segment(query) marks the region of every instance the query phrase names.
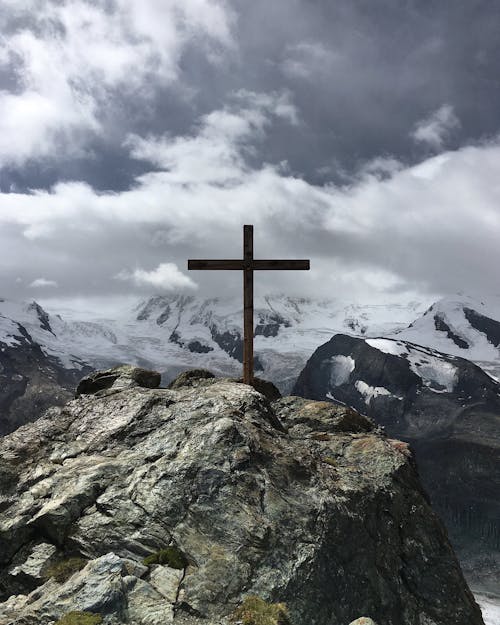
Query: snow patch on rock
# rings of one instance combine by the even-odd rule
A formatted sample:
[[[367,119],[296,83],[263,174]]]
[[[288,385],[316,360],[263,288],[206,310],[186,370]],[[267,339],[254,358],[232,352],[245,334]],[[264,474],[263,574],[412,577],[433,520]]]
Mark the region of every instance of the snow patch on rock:
[[[428,354],[410,351],[408,357],[412,371],[422,378],[424,384],[432,390],[436,392],[453,392],[458,379],[458,373],[457,369],[451,362]]]
[[[389,396],[393,395],[389,390],[383,387],[374,387],[369,385],[365,382],[361,380],[357,380],[355,384],[355,388],[359,391],[358,392],[364,396],[365,402],[368,405],[373,398],[380,396]],[[394,395],[396,398],[401,400],[402,398]]]
[[[337,355],[329,358],[330,374],[330,384],[335,387],[346,383],[355,367],[355,362],[353,358],[349,356]]]
[[[476,600],[481,609],[485,625],[498,625],[500,622],[500,598],[494,599],[490,597],[482,595],[476,595]]]
[[[377,338],[375,339],[366,339],[366,343],[372,347],[387,354],[402,357],[408,360],[411,370],[422,379],[424,385],[436,392],[453,392],[458,380],[458,374],[457,367],[448,360],[452,357],[441,354],[432,349],[391,339]]]
[[[385,353],[398,356],[405,355],[408,353],[407,346],[402,342],[389,339],[376,338],[374,339],[366,339],[366,343],[372,347],[381,351]]]

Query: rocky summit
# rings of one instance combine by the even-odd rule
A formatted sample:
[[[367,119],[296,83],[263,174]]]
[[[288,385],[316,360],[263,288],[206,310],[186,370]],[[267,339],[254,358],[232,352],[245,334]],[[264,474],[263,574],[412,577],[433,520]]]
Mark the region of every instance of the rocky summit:
[[[481,625],[482,616],[465,582],[440,520],[435,516],[422,489],[408,445],[386,437],[369,418],[342,406],[292,397],[274,399],[236,381],[200,375],[172,385],[170,389],[154,388],[159,376],[127,367],[97,375],[79,387],[78,397],[0,440],[0,625],[104,624],[167,625],[175,621],[182,625],[242,622],[246,625],[289,622],[293,625],[346,625],[352,621],[382,625]]]

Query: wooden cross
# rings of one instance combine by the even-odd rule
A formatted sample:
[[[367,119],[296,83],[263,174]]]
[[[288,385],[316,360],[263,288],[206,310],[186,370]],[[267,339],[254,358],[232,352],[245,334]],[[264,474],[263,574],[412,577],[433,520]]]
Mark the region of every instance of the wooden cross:
[[[188,260],[188,270],[243,270],[244,326],[243,383],[253,385],[253,347],[254,325],[253,284],[253,270],[310,270],[310,260],[260,260],[253,258],[253,225],[243,225],[243,259],[225,260]]]

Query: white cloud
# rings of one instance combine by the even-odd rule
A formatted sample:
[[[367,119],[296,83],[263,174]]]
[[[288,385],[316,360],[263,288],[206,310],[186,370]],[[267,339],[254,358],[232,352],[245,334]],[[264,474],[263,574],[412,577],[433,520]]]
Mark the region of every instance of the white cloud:
[[[452,106],[445,104],[428,117],[418,122],[411,134],[415,141],[426,144],[435,149],[441,149],[452,131],[460,126],[460,122],[455,114]]]
[[[221,0],[121,0],[90,3],[83,0],[68,0],[63,3],[53,0],[26,0],[3,9],[12,19],[10,28],[6,19],[0,42],[0,68],[9,69],[18,82],[9,90],[0,91],[0,133],[2,137],[0,152],[0,166],[7,163],[21,164],[31,158],[79,153],[89,135],[102,129],[103,118],[113,118],[113,112],[109,105],[111,94],[147,101],[153,89],[166,87],[179,78],[182,53],[194,42],[208,51],[226,49],[234,45],[231,33],[232,13]]]
[[[281,118],[290,123],[296,124],[298,118],[296,109],[287,93],[259,94],[247,91],[240,91],[235,94],[233,103],[221,110],[216,110],[202,117],[196,129],[196,133],[188,136],[171,138],[167,136],[160,138],[130,136],[127,143],[134,158],[148,161],[169,171],[169,177],[172,182],[220,183],[239,179],[248,172],[245,163],[245,154],[271,123],[273,116]]]
[[[116,278],[120,280],[131,280],[135,285],[140,287],[144,286],[165,291],[174,291],[188,289],[196,289],[197,285],[191,278],[182,273],[174,263],[161,263],[157,268],[150,271],[139,269],[132,271],[125,270],[117,274]]]
[[[48,287],[57,288],[59,284],[55,281],[44,278],[39,278],[31,282],[29,286],[33,288],[43,288]]]
[[[302,41],[297,44],[289,45],[286,50],[286,57],[281,66],[284,73],[294,78],[311,79],[316,79],[318,74],[330,71],[335,64],[341,59],[340,55],[320,42],[308,41]]]
[[[362,165],[359,175],[366,176],[372,175],[380,178],[389,177],[404,169],[403,163],[392,157],[377,157]]]
[[[259,110],[285,120],[293,125],[297,125],[299,121],[298,111],[292,100],[290,92],[286,91],[267,93],[257,93],[245,89],[241,89],[234,94],[234,100],[242,105],[246,106],[247,114],[252,110]],[[267,126],[270,120],[265,120]]]
[[[81,292],[104,293],[119,289],[120,281],[109,279],[119,273],[133,287],[180,288],[192,286],[189,277],[180,272],[188,257],[225,258],[241,256],[241,225],[254,223],[257,257],[311,257],[312,270],[303,274],[260,272],[258,286],[350,297],[361,293],[372,298],[406,289],[436,293],[493,289],[497,281],[496,268],[500,263],[500,186],[498,179],[500,140],[447,152],[409,168],[393,160],[373,161],[350,186],[315,186],[277,166],[251,166],[247,157],[252,142],[260,141],[275,113],[275,98],[263,106],[261,98],[253,97],[205,116],[189,135],[173,138],[131,139],[132,152],[161,168],[138,178],[133,188],[119,193],[97,192],[85,184],[75,182],[56,185],[51,191],[0,194],[0,245],[17,264],[14,275],[23,275],[35,263],[42,275],[50,275],[60,284],[60,291],[76,292],[75,275]],[[237,272],[205,272],[200,288],[215,293],[241,287]],[[135,265],[140,268],[123,274],[122,267]]]

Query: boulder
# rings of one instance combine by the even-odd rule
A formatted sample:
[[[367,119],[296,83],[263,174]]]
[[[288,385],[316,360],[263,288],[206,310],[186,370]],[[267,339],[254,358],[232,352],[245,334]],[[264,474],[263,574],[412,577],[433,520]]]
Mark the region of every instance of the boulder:
[[[252,386],[256,390],[263,395],[270,401],[274,401],[281,398],[281,394],[277,387],[271,382],[258,377],[254,377]],[[243,379],[241,378],[236,381],[243,383]]]
[[[150,389],[126,384],[80,396],[0,440],[3,474],[17,477],[0,496],[0,625],[47,625],[74,611],[99,615],[104,625],[165,625],[175,620],[184,625],[228,625],[251,604],[270,614],[286,614],[293,625],[345,625],[365,613],[383,625],[483,625],[480,612],[465,582],[440,520],[436,517],[420,485],[410,453],[376,429],[371,421],[342,407],[326,406],[298,398],[285,398],[272,403],[252,387],[229,380],[214,379],[198,386],[184,385],[174,389]],[[47,557],[58,562],[66,574],[55,576],[41,566]]]
[[[173,390],[186,386],[190,386],[194,387],[213,383],[217,377],[208,370],[202,369],[195,369],[183,372],[178,376],[169,384],[168,388]],[[254,376],[253,384],[253,388],[266,397],[270,401],[274,401],[281,398],[281,394],[277,387],[271,382]],[[227,378],[239,383],[243,383],[243,379],[239,378],[235,379]]]
[[[376,427],[373,420],[346,406],[334,405],[328,402],[318,401],[311,401],[292,396],[283,398],[275,403],[274,407],[281,421],[288,427],[302,428],[308,430],[318,432],[347,432],[360,433],[373,431]]]
[[[204,369],[195,369],[191,370],[187,370],[179,375],[169,384],[168,388],[174,390],[182,387],[189,386],[197,386],[201,382],[202,384],[204,380],[211,380],[215,378],[215,375],[209,371]]]
[[[76,397],[83,395],[94,394],[104,390],[137,386],[152,389],[159,387],[161,380],[161,374],[157,372],[141,368],[128,365],[120,365],[104,371],[97,371],[90,374],[83,378],[79,383],[76,390]]]

